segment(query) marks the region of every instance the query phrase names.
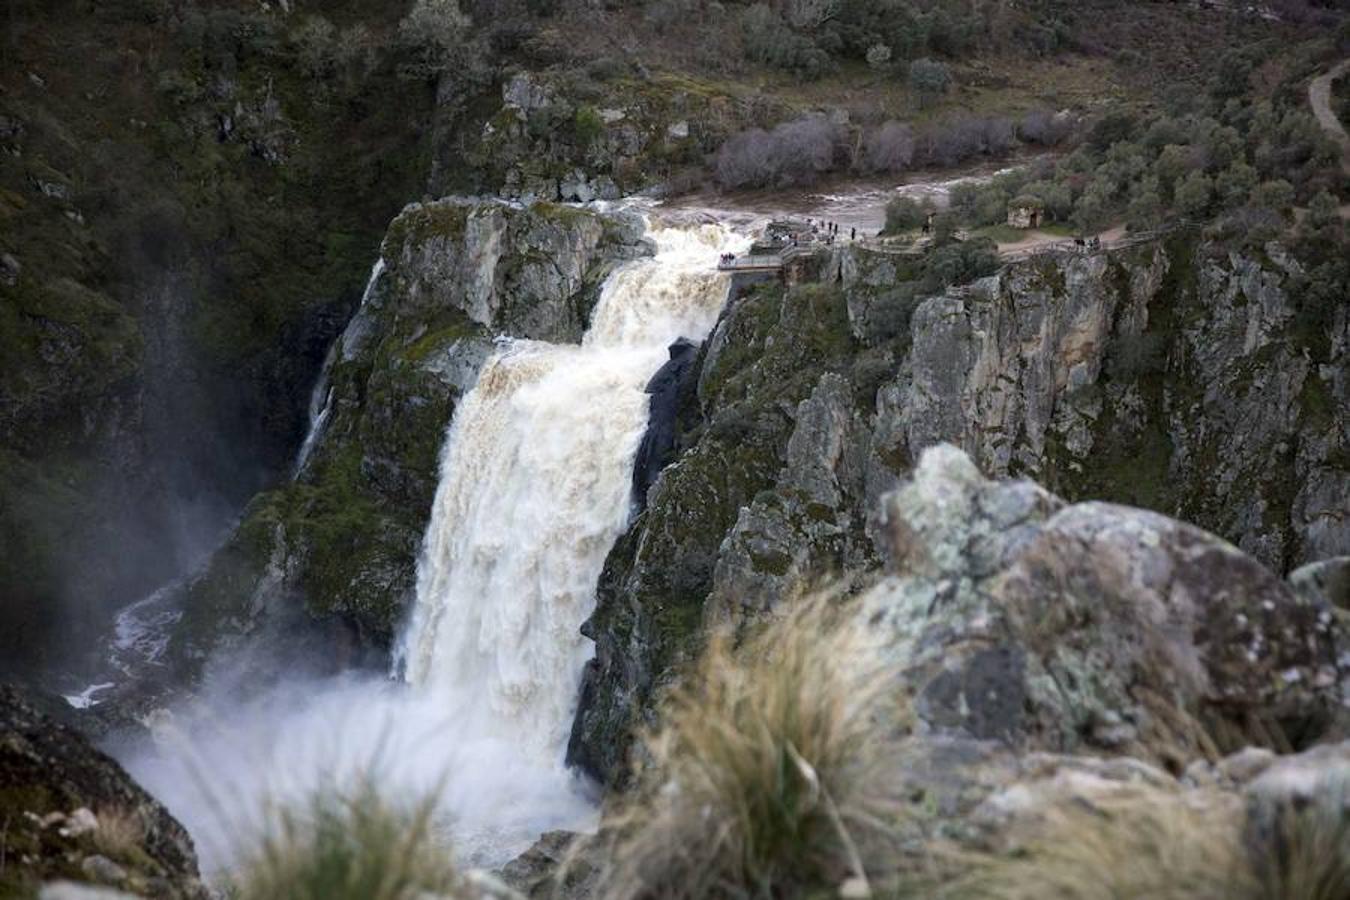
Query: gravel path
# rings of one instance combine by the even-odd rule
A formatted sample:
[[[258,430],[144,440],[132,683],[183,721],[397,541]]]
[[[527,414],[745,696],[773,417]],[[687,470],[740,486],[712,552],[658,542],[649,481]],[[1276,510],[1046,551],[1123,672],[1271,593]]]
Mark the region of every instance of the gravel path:
[[[1347,59],[1310,83],[1309,90],[1309,100],[1315,115],[1320,124],[1342,149],[1342,166],[1345,173],[1350,174],[1350,137],[1336,115],[1331,104],[1331,90],[1333,82],[1350,70],[1350,59]]]

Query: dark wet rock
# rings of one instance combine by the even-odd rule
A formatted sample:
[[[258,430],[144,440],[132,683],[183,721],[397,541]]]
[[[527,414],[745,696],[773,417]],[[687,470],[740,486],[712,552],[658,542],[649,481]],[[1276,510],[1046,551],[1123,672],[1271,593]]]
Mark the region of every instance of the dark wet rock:
[[[81,735],[38,711],[13,687],[0,687],[0,809],[4,812],[6,866],[0,872],[0,894],[35,892],[41,880],[60,879],[101,883],[148,896],[168,898],[206,898],[206,893],[199,880],[192,841],[185,830],[112,759],[90,745]],[[43,896],[69,896],[73,888],[44,888]]]
[[[676,443],[676,417],[682,398],[693,385],[694,366],[699,346],[682,337],[669,347],[669,360],[658,370],[645,387],[645,392],[650,395],[648,424],[635,459],[633,475],[633,498],[639,508],[645,506],[647,492],[661,471],[669,462]]]

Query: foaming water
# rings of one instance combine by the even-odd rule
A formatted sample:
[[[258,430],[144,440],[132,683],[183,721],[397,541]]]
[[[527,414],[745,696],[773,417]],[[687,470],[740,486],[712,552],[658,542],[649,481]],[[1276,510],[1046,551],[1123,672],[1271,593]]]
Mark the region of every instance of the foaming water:
[[[193,831],[207,871],[228,867],[240,841],[266,819],[268,804],[299,799],[321,786],[369,776],[393,797],[439,794],[443,829],[459,854],[473,864],[496,865],[519,853],[545,829],[589,827],[595,808],[586,786],[564,766],[564,754],[583,666],[594,650],[578,631],[594,605],[595,586],[608,551],[627,523],[633,462],[648,420],[647,382],[677,337],[704,338],[728,294],[726,276],[715,271],[718,253],[742,250],[750,241],[720,225],[652,229],[657,256],[623,265],[608,278],[581,346],[503,340],[457,408],[442,451],[441,474],[418,565],[416,600],[396,653],[394,680],[348,679],[290,685],[242,708],[227,696],[204,697],[205,716],[183,716],[177,727],[166,727],[155,753],[132,756],[127,767]]]

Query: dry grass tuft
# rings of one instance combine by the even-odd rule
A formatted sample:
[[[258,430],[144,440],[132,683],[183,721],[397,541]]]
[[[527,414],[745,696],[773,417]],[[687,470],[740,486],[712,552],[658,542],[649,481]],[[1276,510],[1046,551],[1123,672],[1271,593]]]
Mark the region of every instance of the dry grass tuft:
[[[1248,829],[1247,844],[1259,850],[1252,857],[1262,889],[1258,895],[1263,900],[1343,900],[1350,897],[1350,785],[1340,781],[1324,783],[1313,801],[1302,806],[1286,805],[1275,810],[1263,828],[1259,814]]]
[[[1051,810],[1031,844],[1012,856],[962,857],[967,872],[944,889],[943,897],[988,900],[1344,900],[1350,896],[1350,822],[1343,792],[1301,809],[1279,808],[1264,829],[1252,827],[1238,795],[1199,791],[1176,794],[1141,788],[1086,802],[1067,803]]]
[[[1234,798],[1213,794],[1191,797],[1189,803],[1157,790],[1140,789],[1086,802],[1066,803],[1050,810],[1032,842],[1016,855],[967,859],[967,873],[943,892],[950,897],[995,900],[1225,900],[1251,896],[1256,883],[1243,859],[1241,806]]]
[[[898,692],[865,630],[825,595],[804,602],[736,647],[728,636],[714,636],[694,673],[664,702],[660,727],[645,739],[646,760],[633,794],[607,813],[598,837],[581,852],[599,863],[597,895],[609,898],[666,898],[779,896],[821,888],[862,894],[881,864],[896,860],[893,836],[900,812],[899,781],[889,759],[900,711],[893,705]]]
[[[139,814],[134,811],[120,807],[100,808],[96,814],[97,825],[90,835],[90,840],[97,852],[112,859],[125,861],[136,858],[144,854],[142,846],[146,836],[146,826]]]
[[[434,833],[434,798],[406,807],[390,804],[367,782],[345,795],[334,792],[316,794],[303,806],[278,810],[271,828],[242,863],[226,891],[235,900],[412,900],[423,896],[454,897],[468,892],[452,861],[450,852]]]

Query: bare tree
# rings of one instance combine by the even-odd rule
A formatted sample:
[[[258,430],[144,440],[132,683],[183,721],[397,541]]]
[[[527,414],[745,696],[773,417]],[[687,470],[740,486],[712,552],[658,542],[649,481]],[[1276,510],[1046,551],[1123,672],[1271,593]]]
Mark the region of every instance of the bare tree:
[[[818,27],[830,19],[838,12],[839,0],[786,0],[784,12],[788,22],[795,28],[810,30]]]
[[[714,175],[723,187],[736,188],[779,183],[793,184],[808,183],[834,167],[840,130],[822,115],[802,118],[778,125],[770,132],[753,129],[734,135],[719,148],[714,165]]]
[[[912,129],[907,125],[894,121],[889,121],[870,134],[866,142],[864,164],[869,171],[898,173],[911,165],[915,152],[915,139]]]

